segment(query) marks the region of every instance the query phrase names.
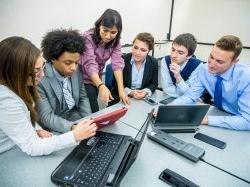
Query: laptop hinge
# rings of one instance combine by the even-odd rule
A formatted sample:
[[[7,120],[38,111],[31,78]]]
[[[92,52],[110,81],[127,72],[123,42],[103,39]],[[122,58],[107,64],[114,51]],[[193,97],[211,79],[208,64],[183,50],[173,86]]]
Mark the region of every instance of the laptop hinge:
[[[124,156],[121,162],[118,161],[117,163],[121,163],[114,168],[113,169],[112,173],[109,174],[106,184],[108,186],[114,186],[121,177],[122,176],[124,176],[124,169],[128,168],[127,167],[127,165],[131,157],[131,153],[133,152],[135,146],[135,142],[133,138],[132,140],[131,138],[126,141],[129,143],[127,148],[125,152],[121,153],[123,152],[119,153],[122,155],[123,154]],[[118,157],[119,159],[119,156]]]

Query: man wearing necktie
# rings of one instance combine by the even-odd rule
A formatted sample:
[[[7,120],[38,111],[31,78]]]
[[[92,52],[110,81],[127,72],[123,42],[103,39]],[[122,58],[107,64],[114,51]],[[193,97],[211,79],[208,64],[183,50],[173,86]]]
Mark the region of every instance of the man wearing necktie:
[[[239,38],[235,36],[229,35],[221,38],[216,42],[212,49],[208,59],[208,63],[203,65],[199,70],[195,82],[185,94],[171,103],[174,104],[189,104],[198,100],[205,88],[213,97],[214,103],[216,107],[229,113],[229,116],[206,116],[201,123],[205,125],[216,126],[230,129],[241,130],[250,130],[250,82],[250,70],[249,66],[238,63],[239,59],[238,58],[242,49],[242,44]]]
[[[215,86],[214,97],[214,104],[217,108],[222,109],[222,82],[223,78],[219,75],[217,75],[217,78]]]
[[[87,116],[91,113],[90,105],[83,82],[82,73],[78,66],[78,62],[82,53],[84,52],[85,44],[83,37],[76,31],[72,30],[55,30],[46,34],[42,41],[41,47],[43,52],[43,55],[47,62],[44,71],[45,76],[39,84],[38,89],[41,98],[37,105],[38,112],[40,119],[40,123],[45,127],[51,130],[64,133],[73,129],[75,125],[75,121]]]

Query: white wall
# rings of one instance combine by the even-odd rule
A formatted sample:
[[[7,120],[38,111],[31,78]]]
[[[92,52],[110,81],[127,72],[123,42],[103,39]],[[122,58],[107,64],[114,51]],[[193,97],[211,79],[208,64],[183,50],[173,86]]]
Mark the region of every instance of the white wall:
[[[121,14],[123,21],[122,44],[130,43],[137,33],[145,31],[150,32],[154,35],[156,40],[165,40],[168,32],[171,6],[171,0],[81,0],[76,0],[72,1],[66,0],[0,0],[0,41],[5,38],[10,36],[17,35],[25,37],[29,39],[40,48],[40,43],[43,35],[51,29],[60,28],[70,28],[77,29],[82,32],[92,27],[97,18],[102,14],[105,9],[110,8],[118,10]],[[211,33],[201,29],[206,27],[203,15],[201,11],[196,11],[202,5],[210,7],[206,12],[206,22],[213,23],[214,19],[213,15],[217,15],[222,17],[228,15],[229,8],[233,8],[237,6],[237,15],[241,25],[245,25],[244,29],[238,30],[238,33],[244,35],[245,40],[250,40],[250,17],[250,11],[246,12],[249,8],[250,0],[213,0],[209,1],[191,0],[175,0],[174,17],[172,35],[172,40],[177,34],[189,31],[194,34],[199,41],[200,35],[205,36],[211,41]],[[169,54],[171,45],[169,42],[165,44],[160,44],[155,46],[155,57],[161,57]],[[205,61],[209,55],[211,46],[198,45],[196,52],[197,57]],[[229,34],[237,27],[227,27],[234,24],[239,25],[237,20],[227,20],[219,22],[221,26],[227,28]],[[242,63],[246,63],[250,64],[250,49],[244,49],[240,57]],[[196,30],[189,30],[193,24],[197,26]],[[124,48],[123,52],[129,52],[131,48]],[[218,33],[215,27],[216,35],[222,36],[223,33]],[[220,12],[213,12],[221,8]],[[210,42],[214,43],[219,38]],[[196,16],[194,19],[190,15]]]
[[[167,32],[169,27],[169,21],[171,5],[171,0],[72,0],[74,1],[66,0],[0,0],[0,40],[10,36],[17,35],[25,37],[29,39],[39,47],[43,35],[51,29],[60,28],[67,28],[71,27],[78,30],[83,31],[87,30],[94,26],[94,22],[101,16],[105,9],[110,8],[118,10],[122,17],[123,21],[122,44],[130,43],[138,32],[149,32],[153,34],[157,40],[161,40],[166,39]]]
[[[213,43],[221,37],[221,36],[230,34],[238,36],[242,41],[244,46],[250,47],[250,0],[209,0],[205,1],[199,0],[175,0],[172,27],[172,34],[171,39],[175,38],[179,34],[185,32],[189,32],[195,35],[198,41],[208,43]]]

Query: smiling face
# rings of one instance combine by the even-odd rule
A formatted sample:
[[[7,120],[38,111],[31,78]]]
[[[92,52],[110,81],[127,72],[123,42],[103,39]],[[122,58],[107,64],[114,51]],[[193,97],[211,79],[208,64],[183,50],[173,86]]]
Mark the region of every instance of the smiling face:
[[[188,50],[185,46],[176,44],[177,43],[173,43],[172,46],[171,52],[170,56],[172,64],[173,63],[175,63],[179,65],[183,64],[185,61],[191,58],[191,56],[188,56]]]
[[[135,61],[138,62],[142,63],[145,59],[148,54],[149,50],[149,48],[146,42],[141,41],[137,39],[136,39],[133,44],[132,51],[132,55]]]
[[[234,52],[232,51],[226,51],[219,48],[216,45],[213,47],[208,59],[208,69],[209,73],[216,74],[221,74],[225,72],[234,64],[238,62],[238,59],[233,60],[234,56]]]
[[[100,26],[100,34],[99,32],[101,39],[101,41],[104,43],[108,43],[116,38],[117,34],[118,34],[118,30],[115,26],[110,28],[104,26]]]
[[[65,76],[71,76],[76,70],[77,69],[80,57],[80,55],[81,54],[77,53],[64,52],[58,59],[54,60],[52,60],[54,68],[62,75]]]

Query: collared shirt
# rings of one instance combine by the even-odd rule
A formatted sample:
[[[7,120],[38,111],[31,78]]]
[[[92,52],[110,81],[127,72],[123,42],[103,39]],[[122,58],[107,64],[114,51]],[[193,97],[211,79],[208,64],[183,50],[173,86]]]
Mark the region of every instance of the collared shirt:
[[[86,49],[84,53],[81,57],[80,64],[81,62],[82,72],[83,70],[84,83],[88,84],[92,82],[90,78],[93,73],[97,73],[101,77],[106,62],[111,58],[112,70],[115,71],[119,70],[122,71],[125,65],[122,56],[121,50],[121,46],[120,41],[115,47],[105,48],[105,45],[101,43],[97,45],[94,42],[92,38],[93,31],[86,31],[83,36],[85,39],[85,47]]]
[[[54,67],[53,65],[52,67],[53,71],[55,75],[55,76],[59,82],[61,86],[62,89],[63,87],[63,82],[65,78],[67,78],[68,83],[67,86],[68,84],[68,89],[70,92],[71,94],[72,92],[72,88],[71,83],[69,79],[69,76],[68,78],[66,77],[61,75]]]
[[[178,97],[184,94],[192,84],[193,83],[197,73],[198,68],[202,65],[200,65],[193,71],[188,80],[184,81],[183,78],[179,83],[173,84],[173,82],[171,78],[169,70],[166,63],[165,58],[162,58],[161,65],[161,86],[164,92],[169,95],[173,97]],[[180,64],[180,71],[182,71],[185,67],[188,61],[187,59],[181,66]]]
[[[217,126],[231,129],[242,130],[250,130],[250,106],[249,102],[250,98],[250,69],[248,66],[240,64],[235,64],[229,69],[224,73],[219,75],[223,78],[222,83],[222,106],[223,110],[232,114],[231,116],[208,116],[209,125],[213,126]],[[217,74],[212,74],[208,72],[208,65],[204,64],[199,70],[196,77],[194,82],[190,88],[185,94],[174,101],[170,104],[188,104],[196,102],[206,88],[212,97],[214,97],[214,93],[216,81]]]
[[[131,62],[130,62],[132,69],[132,74],[131,89],[139,89],[141,88],[144,72],[145,65],[146,61],[146,58],[141,65],[142,66],[138,69],[137,69],[135,60],[132,58],[131,57]]]
[[[63,82],[66,77],[68,84],[67,85],[68,90],[72,95],[73,97],[72,86],[70,81],[70,77],[67,77],[63,76],[55,69],[53,65],[52,64],[52,69],[56,78],[59,82],[62,89],[63,91]],[[67,108],[68,108],[68,106],[66,102],[64,97],[63,96],[63,101],[62,101]],[[64,112],[68,111],[70,109],[66,109]]]
[[[136,89],[141,89],[142,86],[142,81],[143,79],[145,66],[146,62],[146,57],[142,64],[139,70],[137,69],[135,60],[132,57],[130,63],[131,64],[132,70],[131,87],[132,88],[125,87],[125,92],[127,95],[131,92]],[[152,94],[151,90],[149,88],[145,88],[141,90],[145,91],[147,94],[147,96],[151,96]]]

